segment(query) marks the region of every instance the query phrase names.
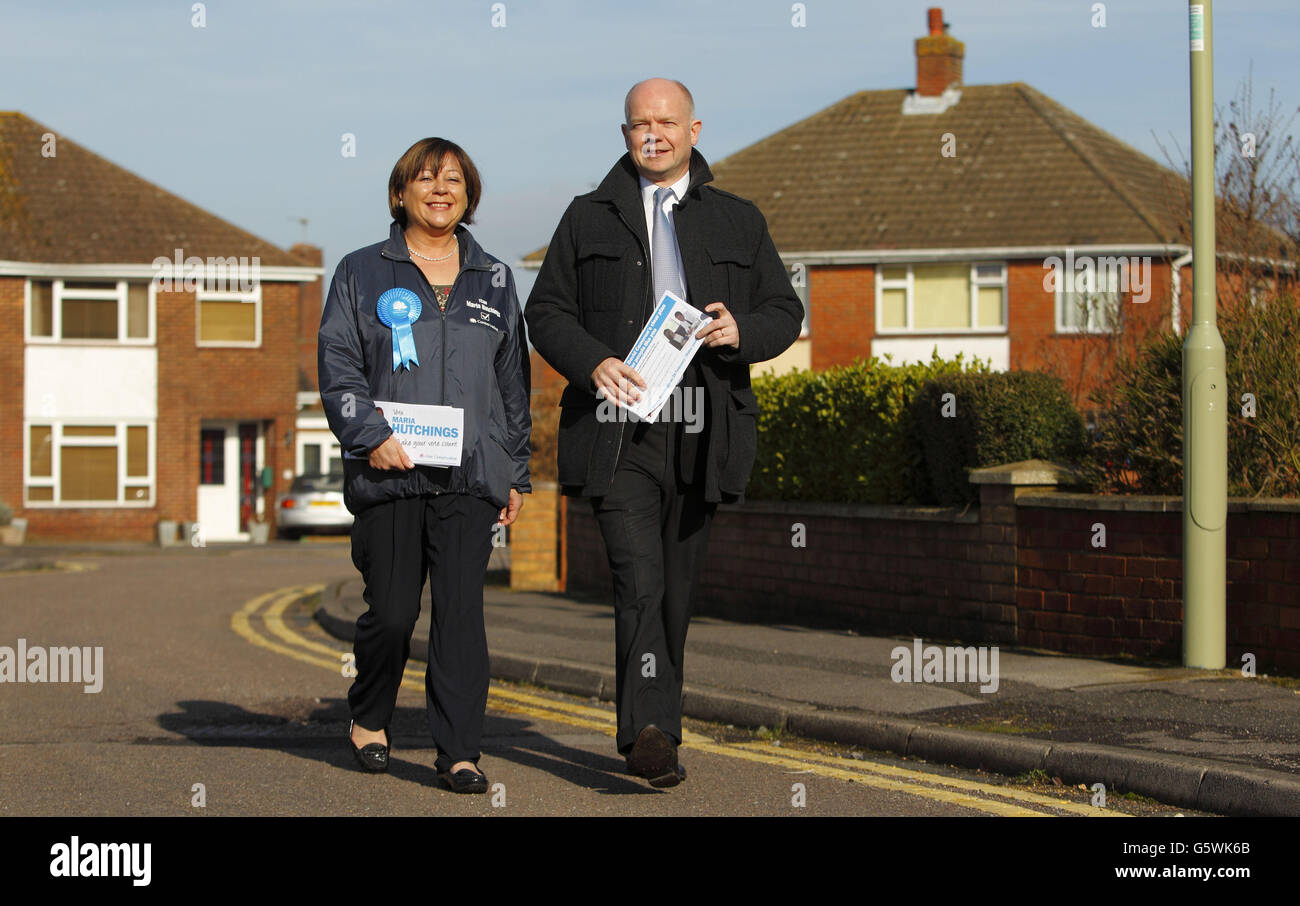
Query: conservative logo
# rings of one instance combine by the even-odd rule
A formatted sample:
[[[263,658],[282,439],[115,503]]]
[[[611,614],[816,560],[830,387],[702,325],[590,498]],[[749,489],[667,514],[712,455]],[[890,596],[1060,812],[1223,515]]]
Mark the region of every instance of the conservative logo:
[[[486,301],[481,298],[477,300],[467,300],[466,305],[469,310],[469,323],[488,327],[499,333],[502,329],[502,316],[499,310],[490,306]]]

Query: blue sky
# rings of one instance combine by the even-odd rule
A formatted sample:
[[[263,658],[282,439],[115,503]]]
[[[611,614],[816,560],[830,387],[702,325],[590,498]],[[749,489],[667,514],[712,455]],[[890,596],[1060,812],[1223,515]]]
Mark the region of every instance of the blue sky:
[[[903,0],[805,0],[806,27],[792,27],[792,2],[726,0],[616,4],[563,0],[444,0],[437,2],[310,0],[212,0],[204,5],[205,28],[192,27],[194,0],[124,0],[117,2],[1,3],[0,109],[19,110],[112,161],[283,247],[305,238],[297,218],[308,218],[306,240],[322,246],[330,271],[341,255],[387,236],[386,181],[394,161],[415,140],[432,134],[454,139],[476,160],[486,185],[474,232],[488,250],[510,263],[547,241],[570,197],[593,188],[623,150],[618,130],[623,96],[633,82],[656,74],[680,79],[692,88],[703,125],[698,150],[716,160],[859,90],[911,87],[915,79],[913,40],[925,33],[926,3]],[[942,5],[952,34],[966,44],[964,74],[967,85],[1024,81],[1163,163],[1158,144],[1189,146],[1187,3],[1121,0],[1105,3],[1105,28],[1093,27],[1093,0],[950,0]],[[1288,112],[1300,103],[1297,56],[1300,4],[1293,0],[1246,0],[1215,5],[1215,100],[1225,105],[1252,68],[1257,104],[1272,90]],[[343,133],[355,135],[356,157],[341,155]],[[523,296],[531,275],[516,267]]]

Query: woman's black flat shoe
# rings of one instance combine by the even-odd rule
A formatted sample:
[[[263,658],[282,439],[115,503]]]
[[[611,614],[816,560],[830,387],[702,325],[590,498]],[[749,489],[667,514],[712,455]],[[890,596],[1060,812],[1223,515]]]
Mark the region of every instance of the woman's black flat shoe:
[[[440,771],[438,775],[449,787],[454,793],[479,794],[485,793],[488,789],[488,781],[484,775],[467,768],[455,772],[445,771]]]
[[[351,734],[355,722],[351,721],[349,727],[349,744],[354,755],[360,766],[364,771],[374,773],[387,772],[389,763],[389,745],[375,743],[371,743],[359,748],[352,741]],[[389,728],[385,727],[385,735],[387,742],[391,745],[391,735]]]

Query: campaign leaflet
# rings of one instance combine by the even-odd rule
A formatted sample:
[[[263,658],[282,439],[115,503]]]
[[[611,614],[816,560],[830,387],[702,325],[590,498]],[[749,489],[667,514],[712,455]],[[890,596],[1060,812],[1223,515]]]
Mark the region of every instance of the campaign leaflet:
[[[638,372],[648,385],[636,402],[624,407],[642,421],[653,422],[677,385],[702,342],[696,335],[704,323],[715,314],[700,311],[670,292],[665,292],[624,363]]]
[[[405,403],[375,400],[375,406],[392,427],[394,434],[415,465],[446,467],[461,465],[463,448],[464,410],[456,407]]]

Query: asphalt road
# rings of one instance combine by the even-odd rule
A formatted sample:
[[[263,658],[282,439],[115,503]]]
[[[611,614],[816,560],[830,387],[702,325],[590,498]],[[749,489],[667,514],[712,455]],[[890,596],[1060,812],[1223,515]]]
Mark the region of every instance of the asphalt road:
[[[481,765],[493,787],[487,796],[457,796],[441,788],[433,769],[435,753],[425,727],[422,664],[412,662],[398,702],[392,767],[386,776],[361,774],[346,747],[346,644],[326,635],[310,618],[302,592],[355,573],[343,542],[151,550],[65,557],[68,569],[0,573],[0,646],[87,646],[103,648],[102,691],[90,694],[74,683],[0,683],[0,816],[150,816],[553,815],[924,816],[1189,814],[1151,802],[1111,798],[1108,810],[1091,807],[1088,792],[933,765],[692,722],[680,754],[688,780],[673,790],[655,790],[627,775],[613,745],[611,706],[510,684],[492,684]]]

